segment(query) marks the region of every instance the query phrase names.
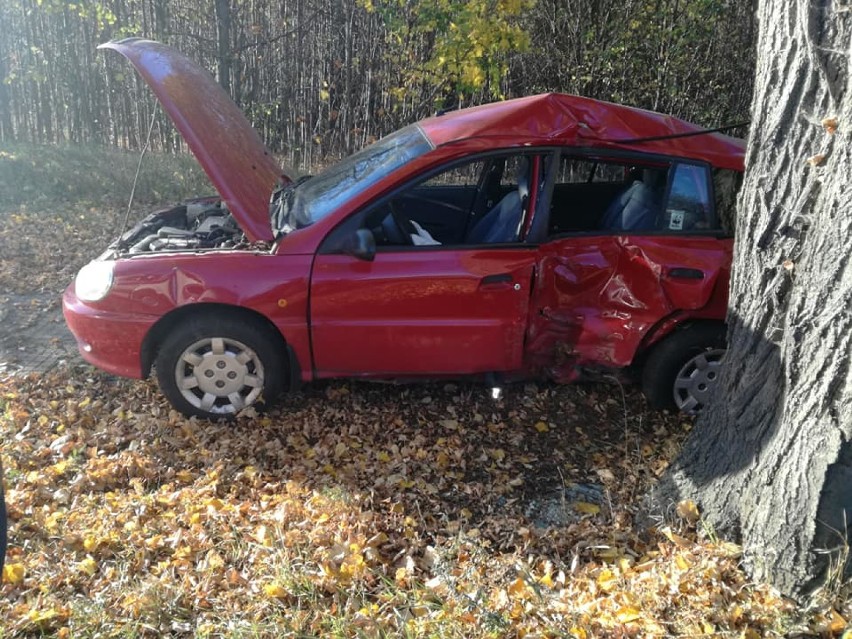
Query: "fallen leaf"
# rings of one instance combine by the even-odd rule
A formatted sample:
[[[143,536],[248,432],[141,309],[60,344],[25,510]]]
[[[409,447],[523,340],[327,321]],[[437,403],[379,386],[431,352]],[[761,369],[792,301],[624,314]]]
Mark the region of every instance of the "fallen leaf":
[[[594,515],[599,513],[601,509],[599,505],[593,503],[587,502],[579,501],[573,503],[574,509],[581,513]]]
[[[833,135],[836,131],[838,127],[838,121],[836,117],[827,117],[822,119],[821,123],[824,129],[829,135]]]
[[[25,574],[25,569],[22,563],[11,563],[4,566],[2,575],[4,582],[12,584],[19,584],[23,581]]]
[[[694,525],[700,518],[700,514],[697,506],[695,502],[691,500],[683,500],[678,503],[676,511],[679,517],[687,521],[690,525]]]

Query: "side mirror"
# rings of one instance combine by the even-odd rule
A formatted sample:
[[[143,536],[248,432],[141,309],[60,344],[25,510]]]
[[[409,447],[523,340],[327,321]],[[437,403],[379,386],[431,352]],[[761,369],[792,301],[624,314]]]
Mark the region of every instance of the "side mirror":
[[[368,229],[361,228],[356,230],[347,240],[343,248],[343,252],[348,255],[367,261],[373,261],[376,254],[376,242],[373,233]]]

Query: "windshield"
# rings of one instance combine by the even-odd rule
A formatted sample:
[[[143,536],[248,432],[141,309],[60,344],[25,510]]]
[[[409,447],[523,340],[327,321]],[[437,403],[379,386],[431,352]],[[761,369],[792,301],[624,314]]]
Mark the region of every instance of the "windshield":
[[[415,158],[431,150],[432,146],[418,126],[414,125],[400,130],[332,166],[298,186],[286,200],[284,214],[278,219],[285,224],[279,224],[277,231],[284,232],[304,227],[324,218],[343,203],[363,192],[379,180]]]

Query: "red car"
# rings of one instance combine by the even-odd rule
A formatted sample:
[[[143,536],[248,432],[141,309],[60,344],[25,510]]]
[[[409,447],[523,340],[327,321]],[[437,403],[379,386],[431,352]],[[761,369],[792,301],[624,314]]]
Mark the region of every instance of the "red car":
[[[144,379],[154,368],[164,395],[182,413],[204,417],[227,416],[274,399],[281,391],[311,380],[336,377],[417,378],[476,376],[489,380],[535,376],[569,382],[590,371],[641,369],[644,391],[654,406],[699,410],[717,376],[723,352],[735,198],[743,167],[744,142],[661,114],[569,95],[545,94],[441,114],[402,129],[311,178],[281,169],[238,109],[208,73],[180,54],[151,40],[131,39],[102,45],[125,55],[155,92],[222,197],[197,200],[151,214],[81,270],[64,295],[64,315],[86,361],[117,375]]]

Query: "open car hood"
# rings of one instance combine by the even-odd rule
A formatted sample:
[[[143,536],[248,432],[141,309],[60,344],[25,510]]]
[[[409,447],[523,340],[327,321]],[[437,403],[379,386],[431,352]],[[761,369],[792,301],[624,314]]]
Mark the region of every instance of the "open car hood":
[[[130,61],[153,91],[215,187],[240,227],[251,241],[270,241],[274,239],[268,208],[270,194],[280,179],[289,184],[295,176],[284,173],[239,108],[209,73],[187,57],[160,43],[139,38],[131,38],[102,44],[99,48],[112,49],[120,53]]]

